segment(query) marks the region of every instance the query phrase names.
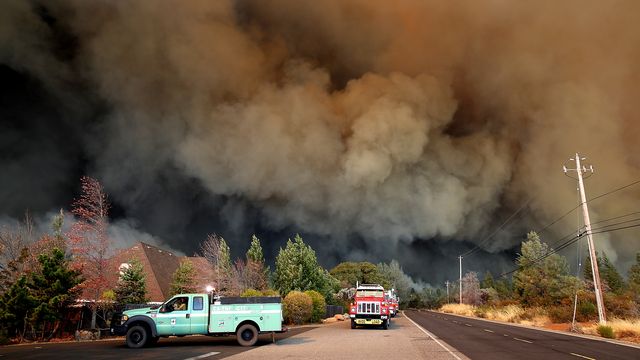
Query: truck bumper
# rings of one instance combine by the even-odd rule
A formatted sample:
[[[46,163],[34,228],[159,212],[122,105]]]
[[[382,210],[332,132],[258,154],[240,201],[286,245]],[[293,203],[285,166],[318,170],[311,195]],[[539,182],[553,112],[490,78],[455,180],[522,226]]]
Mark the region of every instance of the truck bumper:
[[[127,334],[128,329],[127,325],[115,325],[110,328],[110,334],[116,336],[123,336]]]

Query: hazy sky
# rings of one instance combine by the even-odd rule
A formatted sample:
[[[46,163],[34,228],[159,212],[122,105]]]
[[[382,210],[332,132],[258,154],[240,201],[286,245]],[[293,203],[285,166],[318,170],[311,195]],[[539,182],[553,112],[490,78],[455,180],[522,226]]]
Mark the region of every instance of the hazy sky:
[[[69,206],[84,173],[102,181],[113,203],[114,236],[121,245],[141,238],[190,254],[209,233],[219,233],[229,241],[236,257],[247,250],[252,232],[260,235],[269,262],[292,234],[299,232],[317,250],[322,264],[330,267],[343,260],[387,261],[395,257],[413,275],[436,284],[456,275],[456,256],[479,244],[483,250],[467,261],[470,270],[509,270],[524,232],[542,227],[577,205],[576,183],[562,173],[562,165],[578,150],[597,171],[586,183],[590,198],[640,179],[640,159],[637,141],[640,131],[636,108],[640,75],[640,1],[623,1],[405,1],[359,0],[311,1],[287,0],[257,1],[9,1],[0,2],[0,217],[6,222],[21,216],[27,208],[46,223],[46,214]],[[626,271],[640,247],[638,228],[596,235],[597,246]],[[594,222],[638,211],[639,185],[590,202]],[[579,217],[574,212],[541,235],[550,243],[577,228]],[[527,203],[508,225],[484,242],[511,214]],[[562,255],[576,256],[575,245]]]

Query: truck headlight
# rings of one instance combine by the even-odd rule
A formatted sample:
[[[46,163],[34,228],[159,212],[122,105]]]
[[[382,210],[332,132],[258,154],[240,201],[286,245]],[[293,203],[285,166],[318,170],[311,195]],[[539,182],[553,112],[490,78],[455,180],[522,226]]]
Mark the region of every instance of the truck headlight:
[[[127,315],[123,315],[121,318],[121,325],[125,323],[128,319],[129,317]]]

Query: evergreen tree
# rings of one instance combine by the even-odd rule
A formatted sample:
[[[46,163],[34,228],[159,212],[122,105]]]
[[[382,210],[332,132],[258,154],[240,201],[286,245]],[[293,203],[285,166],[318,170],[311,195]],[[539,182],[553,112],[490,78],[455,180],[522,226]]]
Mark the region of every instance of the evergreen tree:
[[[137,260],[133,259],[127,264],[130,265],[123,270],[116,286],[115,293],[115,301],[121,304],[139,304],[148,302],[147,296],[146,280],[146,276],[144,272],[143,265]]]
[[[628,273],[628,282],[629,288],[637,303],[640,303],[640,251],[636,255],[636,263],[629,268]]]
[[[195,284],[195,278],[196,272],[192,262],[188,260],[183,260],[180,264],[176,270],[173,275],[173,280],[171,284],[170,291],[170,295],[182,294],[189,293],[196,293],[197,291]]]
[[[610,290],[615,293],[619,295],[623,293],[625,289],[625,285],[624,280],[612,262],[608,259],[607,255],[603,251],[601,259],[599,259],[599,264],[601,261],[600,270],[602,279],[607,285]]]
[[[413,287],[413,281],[403,270],[399,263],[394,259],[388,264],[381,263],[377,266],[381,277],[383,280],[381,281],[385,289],[395,289],[402,305],[406,304],[409,300],[409,295]]]
[[[492,272],[487,271],[486,272],[483,279],[481,283],[481,288],[485,289],[494,288],[495,288],[495,284],[494,279],[491,273]]]
[[[559,303],[562,299],[569,298],[577,290],[578,280],[568,274],[568,265],[566,259],[557,254],[551,254],[547,244],[541,241],[538,235],[534,232],[530,232],[527,236],[527,240],[521,244],[521,253],[516,262],[519,268],[514,276],[514,288],[524,304],[531,305],[550,305]]]
[[[31,296],[30,291],[27,285],[27,276],[23,275],[14,282],[8,290],[0,298],[0,321],[2,329],[10,336],[16,336],[21,343],[28,324],[27,319],[35,305],[35,299]]]
[[[41,266],[41,271],[32,273],[28,285],[32,297],[36,306],[31,314],[29,318],[35,328],[41,332],[43,340],[47,340],[54,336],[58,329],[61,321],[64,317],[67,309],[76,299],[79,294],[79,290],[77,286],[82,282],[80,271],[71,269],[63,251],[55,247],[50,254],[42,254],[37,258]]]
[[[293,242],[289,239],[285,248],[280,250],[276,260],[276,267],[273,276],[274,287],[284,296],[293,290],[304,291],[309,290],[326,291],[326,280],[323,269],[318,265],[317,258],[314,250],[309,246],[305,244],[300,236],[296,235]],[[323,295],[328,296],[325,292]]]
[[[603,288],[603,292],[607,289],[617,294],[621,294],[625,289],[625,285],[624,280],[615,267],[608,258],[604,252],[600,254],[596,252],[599,273]],[[593,288],[593,278],[590,258],[588,255],[585,260],[583,274],[587,283]]]
[[[257,290],[265,290],[268,286],[268,270],[265,266],[263,251],[259,239],[253,234],[250,247],[246,254],[246,265],[243,272],[243,279],[244,287]]]

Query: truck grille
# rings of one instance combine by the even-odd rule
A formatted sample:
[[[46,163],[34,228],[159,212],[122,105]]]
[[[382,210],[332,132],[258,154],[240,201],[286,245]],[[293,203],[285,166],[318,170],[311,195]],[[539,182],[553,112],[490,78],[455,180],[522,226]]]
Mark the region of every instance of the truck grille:
[[[360,314],[380,314],[380,303],[378,302],[358,302],[357,306],[357,313]]]

